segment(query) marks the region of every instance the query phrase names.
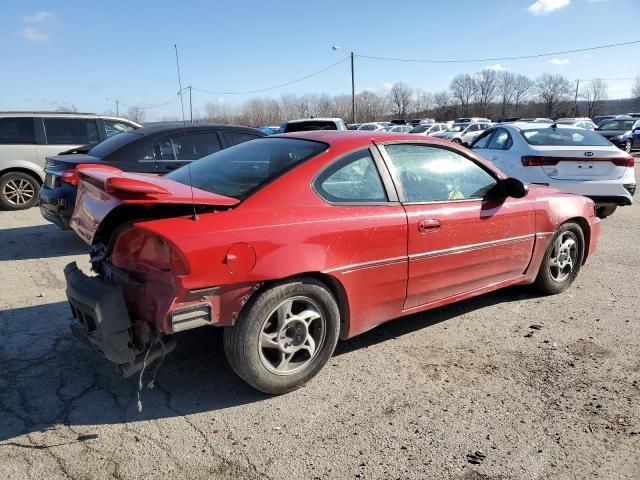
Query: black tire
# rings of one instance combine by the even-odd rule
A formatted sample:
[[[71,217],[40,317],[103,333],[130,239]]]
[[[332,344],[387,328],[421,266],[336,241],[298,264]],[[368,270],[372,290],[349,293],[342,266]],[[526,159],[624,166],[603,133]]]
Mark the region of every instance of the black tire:
[[[458,144],[462,144],[462,140],[458,138],[455,138],[451,141],[454,143]]]
[[[596,214],[598,218],[602,219],[606,218],[611,215],[616,211],[617,207],[617,205],[612,205],[610,206],[604,206],[596,207]]]
[[[332,356],[339,337],[340,323],[340,315],[336,300],[324,284],[313,279],[304,277],[275,284],[254,295],[243,309],[233,327],[226,327],[224,331],[224,351],[229,364],[236,374],[254,388],[265,393],[278,395],[292,391],[302,386],[317,374]],[[292,373],[275,373],[269,369],[260,341],[263,329],[273,318],[277,306],[296,299],[304,299],[316,304],[324,321],[323,335],[319,348],[315,348],[315,353],[307,359]],[[277,355],[283,355],[277,350],[273,350]]]
[[[580,269],[584,255],[585,242],[583,232],[579,225],[572,223],[565,223],[557,229],[545,253],[535,282],[535,286],[546,294],[557,294],[563,292],[569,288],[575,279]],[[552,267],[554,256],[557,260],[557,240],[562,237],[575,240],[576,247],[575,258],[573,258],[573,267],[566,277],[562,278],[558,267]],[[555,276],[552,270],[556,270],[557,274]]]
[[[21,210],[30,208],[34,206],[38,203],[39,197],[40,183],[36,178],[26,173],[20,172],[10,172],[0,176],[0,208],[7,210]],[[16,195],[16,187],[20,193]]]
[[[630,139],[625,142],[625,146],[624,151],[627,153],[631,153],[633,148],[633,144],[631,139]]]

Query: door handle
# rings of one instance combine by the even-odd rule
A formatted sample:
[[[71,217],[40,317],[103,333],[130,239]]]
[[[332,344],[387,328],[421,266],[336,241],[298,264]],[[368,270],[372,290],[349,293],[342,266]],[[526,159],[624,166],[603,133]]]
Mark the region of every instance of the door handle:
[[[418,224],[418,231],[421,233],[432,233],[437,231],[440,229],[441,225],[440,221],[435,219],[427,219],[421,220]]]

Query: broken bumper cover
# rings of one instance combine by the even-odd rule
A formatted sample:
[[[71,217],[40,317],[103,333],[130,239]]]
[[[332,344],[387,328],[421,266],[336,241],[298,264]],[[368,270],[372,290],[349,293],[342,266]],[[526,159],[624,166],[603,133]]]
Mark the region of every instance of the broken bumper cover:
[[[120,372],[125,376],[129,376],[141,369],[145,358],[147,364],[174,348],[175,341],[155,343],[151,349],[142,351],[135,348],[132,336],[132,325],[120,285],[108,284],[101,277],[90,277],[84,274],[74,262],[65,267],[64,271],[67,283],[66,293],[74,319],[71,329],[77,338],[90,346],[108,360],[117,365]]]
[[[131,330],[131,323],[122,292],[120,287],[116,285],[109,285],[99,277],[90,277],[84,274],[74,262],[65,267],[64,271],[67,283],[66,293],[75,322],[71,326],[74,335],[91,346],[107,359],[116,364],[132,363],[135,359],[136,353],[132,347]]]

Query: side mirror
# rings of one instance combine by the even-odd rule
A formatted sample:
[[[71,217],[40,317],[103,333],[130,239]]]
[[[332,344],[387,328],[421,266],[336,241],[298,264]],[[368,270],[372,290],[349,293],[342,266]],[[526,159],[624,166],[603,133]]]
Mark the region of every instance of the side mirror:
[[[520,180],[512,177],[498,180],[497,184],[486,194],[489,199],[498,199],[510,197],[513,198],[522,198],[528,195],[529,187]]]

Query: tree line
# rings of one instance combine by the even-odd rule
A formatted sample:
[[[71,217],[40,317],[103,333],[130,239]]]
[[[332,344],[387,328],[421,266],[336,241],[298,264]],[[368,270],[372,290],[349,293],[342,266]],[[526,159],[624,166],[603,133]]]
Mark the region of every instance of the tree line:
[[[432,92],[412,87],[403,82],[394,83],[388,90],[376,92],[367,89],[356,94],[356,119],[358,123],[391,119],[428,118],[444,121],[459,117],[472,116],[487,117],[493,119],[508,117],[561,117],[584,116],[590,117],[609,112],[608,85],[606,81],[597,79],[576,83],[559,74],[544,73],[535,79],[514,72],[486,69],[472,74],[459,74],[452,79],[447,90]],[[351,94],[332,95],[312,93],[303,95],[283,94],[280,98],[256,97],[234,106],[228,105],[224,102],[210,102],[205,105],[204,112],[197,112],[198,121],[241,124],[254,126],[267,125],[278,125],[284,121],[297,118],[320,117],[339,117],[350,123],[352,115]],[[632,99],[627,108],[640,108],[640,75],[632,86]],[[144,121],[144,110],[134,107],[128,115],[138,121]],[[164,117],[165,121],[178,120],[172,117]]]

